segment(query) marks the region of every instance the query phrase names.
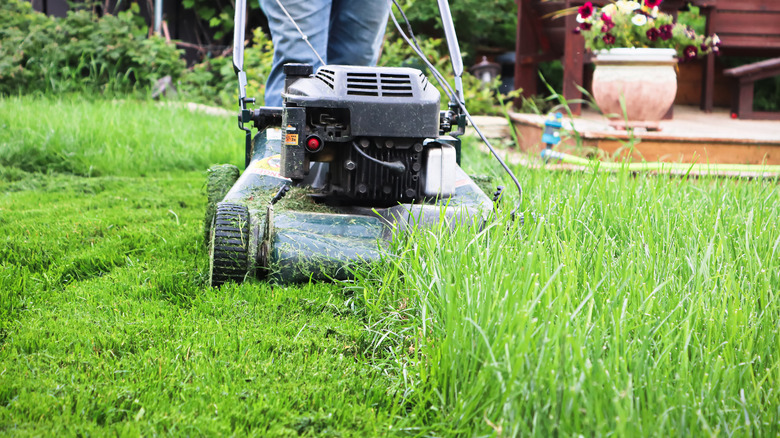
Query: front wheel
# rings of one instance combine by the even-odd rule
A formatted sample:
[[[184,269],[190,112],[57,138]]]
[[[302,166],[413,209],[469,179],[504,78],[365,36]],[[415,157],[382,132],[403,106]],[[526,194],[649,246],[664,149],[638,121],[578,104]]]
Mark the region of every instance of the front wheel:
[[[222,202],[217,205],[209,242],[210,264],[210,283],[212,287],[217,287],[227,282],[232,281],[239,283],[243,281],[249,270],[248,252],[249,236],[249,212],[246,206],[239,204],[227,202]]]

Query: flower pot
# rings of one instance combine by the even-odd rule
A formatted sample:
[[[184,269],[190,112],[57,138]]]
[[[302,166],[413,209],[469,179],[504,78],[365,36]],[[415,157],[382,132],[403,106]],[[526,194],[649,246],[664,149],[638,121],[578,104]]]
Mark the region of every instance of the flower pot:
[[[595,67],[592,83],[593,96],[600,109],[610,120],[610,124],[617,129],[640,128],[651,130],[658,130],[660,121],[674,102],[677,89],[677,78],[675,68],[677,62],[675,49],[633,48],[619,48],[599,51],[594,61]]]

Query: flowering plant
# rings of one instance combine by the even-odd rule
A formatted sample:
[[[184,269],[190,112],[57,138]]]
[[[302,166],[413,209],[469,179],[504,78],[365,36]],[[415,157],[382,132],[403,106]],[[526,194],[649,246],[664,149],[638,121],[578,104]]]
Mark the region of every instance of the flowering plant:
[[[584,36],[586,49],[593,51],[622,47],[633,48],[671,48],[677,50],[677,57],[682,60],[690,60],[711,53],[718,53],[719,40],[717,35],[706,36],[698,35],[691,28],[679,23],[675,23],[671,15],[660,12],[658,8],[663,0],[640,0],[641,2],[630,0],[619,0],[600,8],[594,7],[590,0],[578,9],[577,21],[579,25],[574,29],[574,33],[580,33]]]

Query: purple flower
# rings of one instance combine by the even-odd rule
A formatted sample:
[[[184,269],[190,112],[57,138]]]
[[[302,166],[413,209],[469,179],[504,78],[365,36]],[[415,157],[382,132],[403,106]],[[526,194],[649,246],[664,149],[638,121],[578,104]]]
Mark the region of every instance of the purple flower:
[[[579,25],[572,30],[572,33],[576,35],[581,33],[581,29]]]
[[[698,49],[694,46],[692,45],[688,45],[683,51],[684,57],[686,61],[691,60],[697,57],[698,53]]]
[[[665,41],[671,39],[673,35],[672,36],[673,25],[669,24],[665,24],[665,25],[660,26],[659,30],[660,32],[660,38]]]
[[[647,38],[651,41],[655,41],[659,38],[660,34],[660,31],[656,28],[654,27],[647,30],[646,33]]]
[[[589,1],[583,5],[578,8],[578,12],[580,16],[584,19],[588,18],[592,15],[593,11],[593,7],[592,3]]]
[[[616,39],[614,35],[607,33],[602,37],[602,38],[605,44],[610,45],[614,44]]]
[[[592,28],[592,24],[590,23],[584,22],[586,23],[581,23],[579,27],[583,30],[589,30]]]

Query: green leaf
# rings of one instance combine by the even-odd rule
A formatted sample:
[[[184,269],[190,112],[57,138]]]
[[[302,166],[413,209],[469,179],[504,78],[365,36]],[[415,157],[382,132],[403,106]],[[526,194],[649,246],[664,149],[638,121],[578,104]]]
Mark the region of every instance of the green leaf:
[[[206,19],[210,19],[215,16],[216,12],[215,9],[208,7],[199,7],[197,11],[201,18]]]

